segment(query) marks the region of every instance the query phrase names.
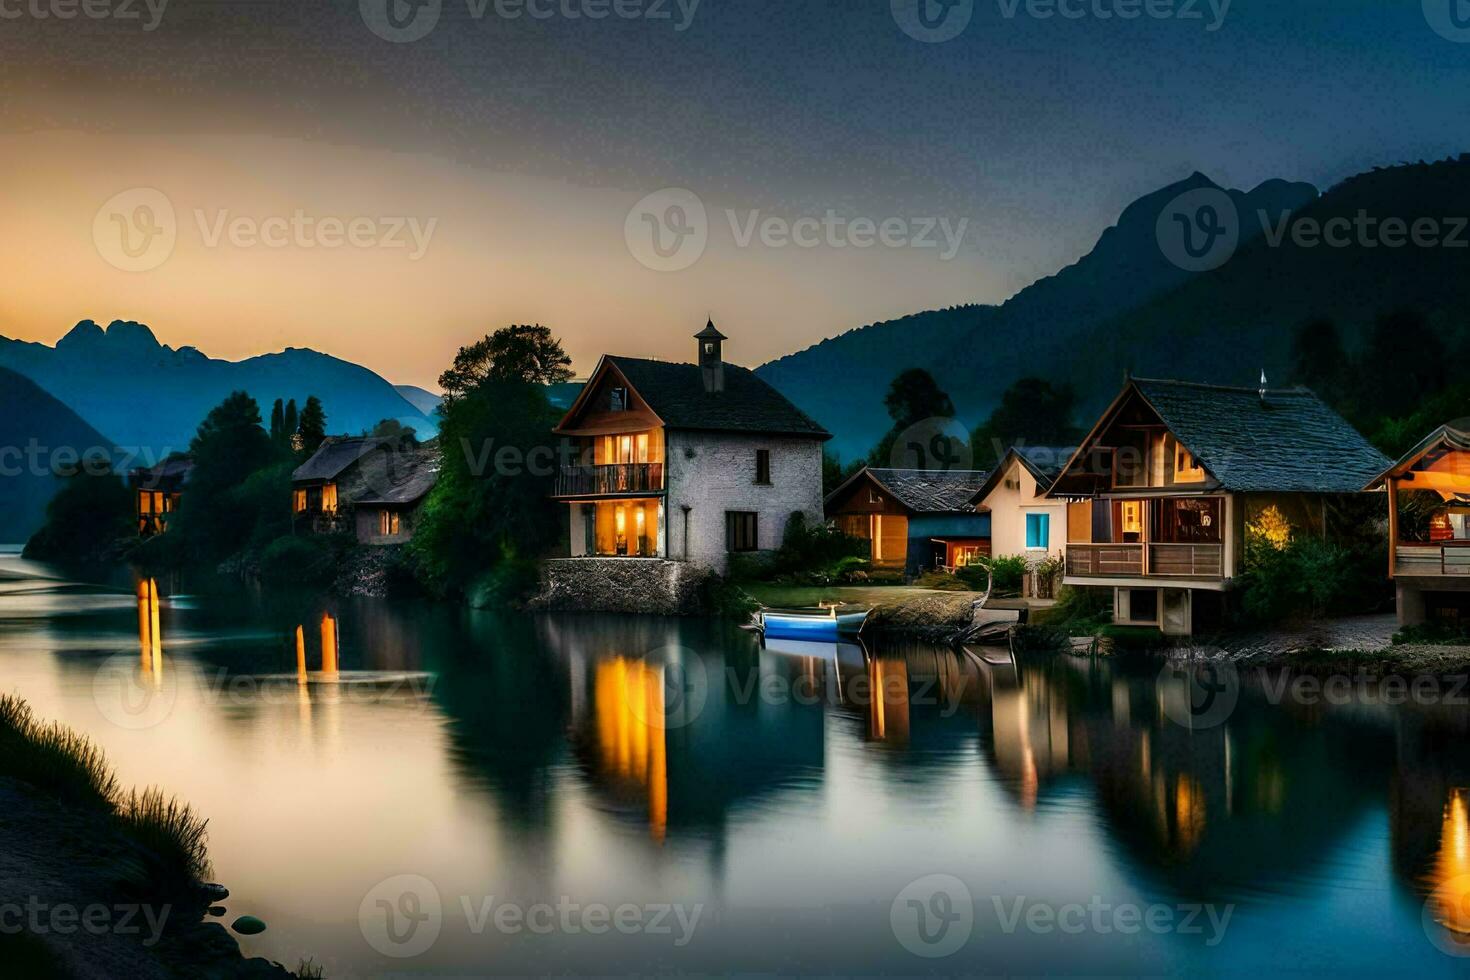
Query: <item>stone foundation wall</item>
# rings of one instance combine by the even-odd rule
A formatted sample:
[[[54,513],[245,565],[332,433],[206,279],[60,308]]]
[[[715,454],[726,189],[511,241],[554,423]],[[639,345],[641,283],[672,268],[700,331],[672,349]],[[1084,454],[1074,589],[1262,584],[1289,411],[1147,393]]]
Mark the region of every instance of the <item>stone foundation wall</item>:
[[[543,563],[542,591],[532,603],[533,608],[585,612],[615,612],[660,615],[694,615],[702,612],[702,587],[712,574],[707,569],[691,563],[658,559],[622,558],[553,559]]]

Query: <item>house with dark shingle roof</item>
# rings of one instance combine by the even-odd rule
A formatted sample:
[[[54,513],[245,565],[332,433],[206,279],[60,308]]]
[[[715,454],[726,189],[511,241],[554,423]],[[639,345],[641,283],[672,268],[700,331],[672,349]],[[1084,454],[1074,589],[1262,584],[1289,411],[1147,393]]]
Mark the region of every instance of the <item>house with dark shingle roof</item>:
[[[1399,621],[1403,625],[1415,625],[1431,619],[1470,624],[1470,430],[1449,424],[1439,427],[1366,485],[1368,490],[1387,489],[1390,552],[1389,573],[1395,582]]]
[[[730,554],[778,549],[793,513],[813,521],[821,518],[822,445],[831,435],[749,369],[724,361],[725,338],[710,321],[696,336],[696,363],[677,363],[605,354],[554,432],[571,440],[577,461],[560,469],[553,496],[567,504],[571,521],[567,553],[573,558],[636,558],[690,561],[723,571]]]
[[[166,531],[171,516],[177,509],[195,464],[192,455],[177,452],[151,467],[134,468],[128,475],[128,482],[134,494],[136,519],[140,536],[149,536]]]
[[[1299,534],[1326,535],[1334,501],[1358,493],[1388,465],[1387,459],[1315,394],[1305,388],[1267,389],[1264,382],[1258,389],[1161,380],[1130,379],[1059,473],[1047,496],[1067,502],[1065,585],[1111,588],[1115,623],[1155,626],[1170,634],[1185,634],[1218,620],[1242,563],[1247,529],[1278,541]]]
[[[314,454],[292,472],[292,510],[297,527],[317,533],[352,532],[361,543],[379,545],[407,543],[411,538],[418,509],[437,481],[440,465],[438,440],[422,444],[398,437],[340,436],[325,439]]]
[[[870,559],[876,567],[903,571],[909,577],[929,570],[961,568],[977,557],[991,554],[991,515],[977,511],[973,501],[989,475],[986,471],[910,469],[864,467],[826,497],[824,511],[845,534],[868,541]]]
[[[1066,544],[1066,502],[1045,496],[1061,469],[1071,457],[1076,447],[1017,446],[1007,450],[975,496],[975,507],[990,517],[991,547],[993,555],[1024,556],[1033,570],[1024,580],[1027,598],[1051,598],[1056,580],[1055,575],[1043,575],[1037,565],[1048,560],[1064,559]]]

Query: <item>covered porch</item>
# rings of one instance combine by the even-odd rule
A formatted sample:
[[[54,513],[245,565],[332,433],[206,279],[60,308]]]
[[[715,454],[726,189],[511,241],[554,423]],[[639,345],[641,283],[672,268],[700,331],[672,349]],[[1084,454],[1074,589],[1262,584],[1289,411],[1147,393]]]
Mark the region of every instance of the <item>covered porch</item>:
[[[663,501],[661,497],[574,501],[570,503],[570,553],[573,558],[590,557],[659,558],[667,555]]]
[[[1175,496],[1124,498],[1101,497],[1069,504],[1065,578],[1071,581],[1150,578],[1221,582],[1227,577],[1225,528],[1229,526],[1231,498],[1225,495],[1183,497]]]

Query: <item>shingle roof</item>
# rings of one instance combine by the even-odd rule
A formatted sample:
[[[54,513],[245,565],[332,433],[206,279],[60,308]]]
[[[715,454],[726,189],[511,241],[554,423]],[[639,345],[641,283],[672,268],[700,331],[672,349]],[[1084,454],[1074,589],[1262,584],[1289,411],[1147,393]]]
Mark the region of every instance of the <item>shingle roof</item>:
[[[151,467],[137,467],[129,473],[130,480],[135,487],[142,489],[173,491],[179,491],[188,482],[195,464],[192,456],[185,454],[177,454],[169,457]]]
[[[1242,492],[1301,492],[1344,493],[1359,492],[1390,462],[1346,421],[1306,388],[1267,390],[1263,399],[1257,389],[1218,386],[1176,381],[1133,379],[1132,383],[1174,435],[1227,490]]]
[[[934,470],[869,468],[864,471],[904,506],[911,511],[923,513],[948,513],[973,511],[971,501],[986,481],[988,471],[968,470],[939,471]]]
[[[1447,424],[1437,428],[1396,461],[1378,473],[1365,488],[1370,490],[1381,486],[1388,477],[1408,470],[1433,451],[1442,448],[1447,451],[1462,452],[1470,452],[1470,430],[1462,429]]]
[[[362,497],[355,503],[374,505],[410,505],[422,499],[436,484],[440,468],[440,459],[437,444],[425,446],[413,451],[395,454],[394,463],[389,468],[389,478],[394,481],[392,485]]]
[[[1014,446],[1012,450],[1025,461],[1032,473],[1038,480],[1038,484],[1045,484],[1039,488],[1044,491],[1057,476],[1075,451],[1076,447]]]
[[[393,441],[379,437],[327,437],[313,455],[295,469],[292,475],[293,481],[333,480],[352,464],[371,452],[388,446]]]
[[[727,363],[723,365],[724,391],[706,391],[702,369],[697,365],[609,355],[606,359],[616,367],[655,413],[671,428],[726,431],[743,431],[830,438],[830,434],[776,390],[748,369]]]

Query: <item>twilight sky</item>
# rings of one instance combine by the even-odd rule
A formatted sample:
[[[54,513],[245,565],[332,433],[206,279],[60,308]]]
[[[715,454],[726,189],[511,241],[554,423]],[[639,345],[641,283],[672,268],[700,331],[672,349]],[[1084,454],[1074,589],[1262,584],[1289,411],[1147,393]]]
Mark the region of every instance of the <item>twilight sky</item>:
[[[1276,176],[1327,185],[1370,166],[1469,150],[1470,41],[1448,16],[1452,0],[1269,0],[1128,0],[961,0],[948,12],[934,0],[93,0],[0,0],[0,335],[52,342],[80,318],[143,320],[166,342],[229,358],[304,345],[363,363],[395,381],[430,386],[458,346],[508,322],[543,322],[558,332],[583,373],[602,350],[684,359],[707,313],[731,336],[730,358],[753,365],[871,321],[964,302],[996,302],[1078,258],[1130,200],[1199,169],[1225,185],[1247,187]]]

